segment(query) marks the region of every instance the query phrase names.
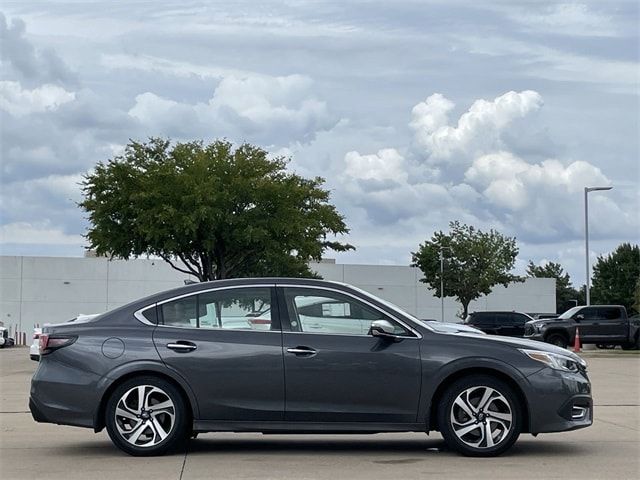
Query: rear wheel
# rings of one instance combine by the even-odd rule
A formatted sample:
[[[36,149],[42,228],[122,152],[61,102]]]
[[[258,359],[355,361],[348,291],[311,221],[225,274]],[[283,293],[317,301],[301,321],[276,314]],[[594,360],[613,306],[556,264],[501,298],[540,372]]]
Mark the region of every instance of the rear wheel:
[[[170,450],[175,450],[184,446],[188,436],[188,415],[186,406],[181,394],[174,385],[160,378],[149,376],[142,376],[128,380],[116,388],[109,399],[106,408],[105,420],[107,431],[112,441],[116,446],[130,455],[139,456],[161,455]]]
[[[468,456],[496,456],[508,450],[517,440],[522,428],[522,409],[517,396],[507,384],[494,377],[486,375],[464,377],[457,381],[446,390],[438,406],[438,424],[445,441],[450,448]]]
[[[551,334],[546,338],[546,342],[557,346],[563,348],[567,348],[568,343],[567,338],[560,334]]]

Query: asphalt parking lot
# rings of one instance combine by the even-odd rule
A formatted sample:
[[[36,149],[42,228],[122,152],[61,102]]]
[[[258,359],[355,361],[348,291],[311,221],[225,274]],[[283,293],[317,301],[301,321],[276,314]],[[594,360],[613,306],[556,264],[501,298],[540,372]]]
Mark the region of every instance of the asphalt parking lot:
[[[499,458],[487,459],[464,458],[445,450],[439,434],[393,434],[326,436],[312,435],[206,434],[191,442],[187,453],[155,458],[136,458],[127,456],[113,447],[106,433],[93,434],[92,430],[34,423],[27,407],[30,377],[38,364],[29,360],[27,348],[0,349],[0,479],[24,479],[43,478],[71,480],[92,478],[111,479],[261,479],[416,479],[420,478],[451,479],[509,479],[522,478],[551,479],[640,479],[640,355],[632,353],[586,353],[595,396],[595,423],[590,428],[573,432],[537,436],[523,435],[513,449]]]

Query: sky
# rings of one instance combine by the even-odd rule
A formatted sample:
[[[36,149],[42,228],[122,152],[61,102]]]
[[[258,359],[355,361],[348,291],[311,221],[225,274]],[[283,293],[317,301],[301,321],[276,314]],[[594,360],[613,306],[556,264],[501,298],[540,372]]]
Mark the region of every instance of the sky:
[[[527,262],[560,261],[577,285],[584,282],[584,186],[614,186],[613,190],[589,194],[591,260],[625,242],[640,242],[640,130],[639,7],[637,1],[548,2],[403,1],[170,2],[4,1],[0,9],[1,54],[0,99],[1,168],[0,173],[0,254],[83,256],[88,222],[76,203],[81,200],[79,181],[94,165],[120,154],[129,139],[143,140],[153,135],[182,140],[223,138],[260,145],[273,154],[290,157],[289,169],[305,176],[321,176],[351,231],[346,240],[358,248],[352,252],[326,254],[341,263],[408,264],[418,245],[455,220],[516,237],[520,251],[515,271],[523,274]]]

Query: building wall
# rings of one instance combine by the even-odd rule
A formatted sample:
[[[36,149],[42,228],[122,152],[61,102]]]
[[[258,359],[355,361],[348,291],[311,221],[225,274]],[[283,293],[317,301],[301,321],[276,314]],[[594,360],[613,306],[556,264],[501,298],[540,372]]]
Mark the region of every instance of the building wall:
[[[144,296],[183,285],[183,281],[190,277],[174,270],[162,260],[140,259],[127,261],[102,258],[31,257],[0,256],[0,319],[7,327],[12,325],[29,334],[35,324],[56,323],[68,320],[80,314],[100,313]],[[423,274],[416,268],[404,266],[361,265],[325,263],[311,265],[325,279],[352,284],[394,303],[421,318],[441,319],[440,300],[419,281]],[[513,284],[506,288],[497,286],[491,294],[472,303],[469,310],[514,310],[532,313],[551,313],[555,311],[555,279],[528,279],[523,283]],[[445,320],[453,321],[461,306],[450,297],[445,302]]]

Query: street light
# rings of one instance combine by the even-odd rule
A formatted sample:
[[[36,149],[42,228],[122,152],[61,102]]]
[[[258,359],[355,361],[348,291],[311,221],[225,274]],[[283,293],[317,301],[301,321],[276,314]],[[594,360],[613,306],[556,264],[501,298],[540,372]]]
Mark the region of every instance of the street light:
[[[440,288],[441,310],[441,322],[444,322],[444,256],[443,251],[446,249],[451,251],[451,247],[443,247],[441,246],[439,251],[440,267]]]
[[[588,193],[594,191],[607,191],[612,189],[612,186],[605,187],[584,187],[584,202],[585,224],[585,254],[586,276],[586,305],[589,306],[590,304],[590,276],[589,253],[589,241],[588,218]]]

